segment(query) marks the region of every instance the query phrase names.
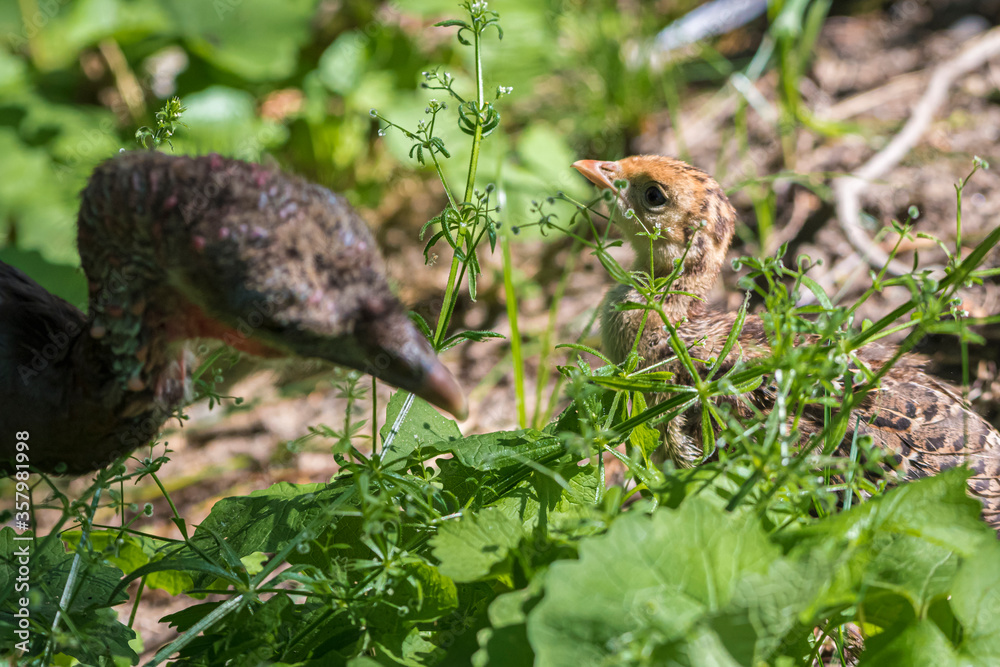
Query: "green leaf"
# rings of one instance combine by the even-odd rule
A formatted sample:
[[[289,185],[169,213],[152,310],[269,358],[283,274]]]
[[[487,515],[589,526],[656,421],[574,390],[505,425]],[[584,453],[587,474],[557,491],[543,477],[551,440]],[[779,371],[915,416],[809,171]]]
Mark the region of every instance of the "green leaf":
[[[676,394],[692,394],[698,391],[689,385],[679,385],[668,382],[674,373],[653,373],[639,374],[626,377],[617,376],[613,377],[595,377],[591,380],[600,386],[619,391],[627,391],[647,393],[652,392],[668,392]]]
[[[473,667],[518,667],[534,664],[534,654],[528,641],[526,625],[527,613],[537,604],[540,590],[540,578],[535,578],[527,589],[514,591],[497,596],[488,608],[489,627],[480,631],[477,638],[480,648],[473,658]]]
[[[375,641],[376,651],[380,658],[374,664],[383,665],[397,665],[409,667],[421,667],[438,664],[445,654],[443,648],[432,642],[426,637],[426,633],[415,627],[406,626],[378,636]],[[352,660],[351,666],[364,664]]]
[[[506,337],[499,333],[491,331],[482,331],[467,330],[458,333],[446,339],[443,345],[443,349],[447,349],[464,340],[476,342],[481,342],[488,339],[493,339],[497,338],[502,339]]]
[[[929,620],[921,620],[905,627],[902,631],[882,633],[870,639],[857,667],[880,667],[886,665],[905,665],[909,667],[957,667],[966,663],[961,661],[948,640],[937,625]],[[996,664],[994,661],[982,664]]]
[[[149,563],[162,559],[164,555],[163,551],[158,551],[156,542],[148,537],[126,532],[119,535],[119,531],[105,530],[95,530],[90,533],[90,542],[94,550],[100,552],[106,561],[126,573],[130,573]],[[158,571],[147,575],[146,586],[162,589],[172,595],[176,595],[193,586],[193,578],[184,572],[176,571]],[[64,531],[60,536],[70,549],[75,549],[81,536],[81,531]]]
[[[628,663],[644,654],[650,664],[752,664],[766,657],[769,646],[762,638],[783,636],[792,622],[789,616],[811,593],[810,582],[802,580],[802,572],[780,558],[780,551],[770,543],[754,518],[726,514],[695,498],[676,511],[661,509],[651,515],[632,511],[615,520],[607,534],[581,541],[579,561],[556,561],[545,575],[545,597],[528,616],[528,635],[536,654],[536,666]]]
[[[950,604],[955,616],[962,626],[964,632],[958,648],[963,657],[977,667],[984,667],[1000,664],[1000,577],[1000,545],[995,542],[986,546],[964,562],[955,579],[951,592]]]
[[[288,0],[279,4],[265,0],[216,0],[210,3],[199,0],[161,0],[163,9],[172,17],[177,32],[184,37],[190,51],[200,56],[214,66],[250,81],[272,81],[286,78],[294,73],[300,48],[309,40],[316,0]]]
[[[322,54],[317,65],[317,73],[320,80],[330,91],[342,96],[347,96],[356,89],[365,67],[367,56],[367,46],[370,40],[365,34],[359,31],[349,31],[338,36]]]
[[[630,443],[640,451],[646,460],[660,446],[661,434],[655,429],[650,427],[645,423],[641,423],[635,426],[629,436]],[[633,415],[641,413],[647,408],[645,399],[642,393],[636,392],[633,396],[633,404],[632,413]]]
[[[227,537],[229,547],[242,558],[257,551],[274,552],[317,512],[321,503],[333,493],[325,484],[295,484],[280,482],[265,489],[254,491],[247,496],[225,498],[215,504],[210,515],[202,524],[206,529],[210,528]]]
[[[415,311],[410,311],[408,314],[410,319],[418,328],[425,337],[430,341],[433,337],[433,333],[423,316]]]
[[[566,531],[575,535],[586,522],[599,520],[596,503],[599,480],[594,464],[579,465],[574,461],[563,461],[544,465],[524,466],[529,473],[521,483],[506,492],[504,496],[496,501],[495,506],[520,521],[526,531],[533,531],[534,541],[526,551],[528,555],[547,561],[554,553],[544,554],[552,545],[552,534]]]
[[[593,348],[580,344],[573,344],[568,343],[556,345],[556,349],[570,349],[592,355],[599,358],[607,365],[613,366],[615,364],[599,351]]]
[[[438,559],[440,572],[458,582],[474,582],[506,573],[506,568],[501,566],[506,562],[510,551],[516,548],[524,536],[520,522],[496,508],[488,508],[480,512],[465,514],[458,520],[444,522],[431,540],[434,557]]]
[[[390,399],[386,409],[386,420],[380,430],[381,441],[384,448],[382,452],[382,464],[387,467],[397,467],[419,448],[438,443],[455,441],[461,438],[462,434],[455,421],[443,415],[422,399],[417,399],[407,392],[401,390],[395,392]],[[401,419],[402,408],[409,400],[410,408]]]
[[[123,571],[106,565],[85,550],[79,558],[76,552],[66,552],[57,534],[35,538],[27,534],[18,539],[12,528],[6,527],[0,530],[0,632],[11,641],[18,624],[15,614],[21,609],[20,599],[27,596],[32,629],[28,655],[40,655],[49,635],[40,628],[51,628],[72,568],[76,568],[74,585],[68,608],[64,608],[59,634],[55,641],[56,651],[75,657],[85,664],[95,664],[121,657],[134,661],[139,659],[129,644],[137,635],[120,621],[112,607],[128,600],[128,595],[116,590]]]
[[[197,573],[209,576],[233,586],[238,586],[246,582],[230,571],[221,567],[210,561],[199,556],[184,558],[168,558],[151,562],[128,573],[119,583],[114,592],[116,595],[123,593],[128,584],[150,574],[165,571],[176,571]]]
[[[435,462],[441,472],[439,479],[445,491],[455,496],[461,507],[471,502],[480,507],[492,504],[508,496],[520,498],[514,505],[527,517],[533,514],[532,504],[544,494],[547,500],[559,499],[561,493],[527,489],[524,484],[538,475],[550,475],[567,485],[565,474],[560,476],[556,462],[566,454],[566,446],[555,437],[530,429],[520,431],[502,432],[471,436],[449,443],[439,443],[424,450],[426,457],[450,452],[454,458],[441,458]],[[511,514],[518,513],[514,508],[507,508]],[[578,474],[582,469],[576,468],[572,474]]]
[[[553,460],[565,451],[563,445],[554,437],[533,429],[524,429],[469,436],[462,439],[439,442],[432,445],[431,450],[438,453],[452,453],[456,461],[469,468],[483,472],[503,470],[520,465],[528,461],[533,462]]]
[[[192,605],[180,611],[165,616],[160,619],[160,623],[164,623],[180,632],[185,632],[222,604],[216,601],[197,604]]]
[[[900,647],[891,640],[892,633],[908,632],[911,625],[933,616],[947,627],[949,615],[938,607],[950,596],[955,618],[966,627],[966,637],[982,638],[982,644],[970,640],[969,654],[1000,655],[1000,639],[994,621],[982,624],[984,602],[991,619],[1000,607],[1000,599],[986,592],[1000,589],[1000,568],[986,561],[1000,562],[1000,551],[995,534],[979,517],[981,505],[967,495],[966,484],[969,470],[952,468],[937,476],[908,483],[857,507],[799,530],[780,533],[775,538],[790,547],[789,557],[823,568],[830,576],[817,603],[817,609],[845,610],[849,618],[887,628],[886,645]],[[983,632],[976,636],[973,628]]]
[[[936,476],[904,484],[871,501],[794,533],[779,537],[799,547],[812,545],[816,540],[825,540],[832,535],[847,541],[851,548],[864,550],[866,559],[870,561],[873,555],[870,550],[875,542],[882,548],[888,548],[891,542],[883,536],[921,540],[932,545],[940,545],[962,556],[970,556],[995,541],[995,534],[979,517],[981,505],[967,494],[966,478],[971,474],[966,468],[952,468]]]
[[[399,563],[401,576],[397,578],[391,589],[368,619],[370,625],[391,629],[397,627],[401,620],[406,624],[432,622],[446,616],[455,610],[459,605],[458,590],[454,581],[443,573],[438,567],[418,558],[409,558]]]

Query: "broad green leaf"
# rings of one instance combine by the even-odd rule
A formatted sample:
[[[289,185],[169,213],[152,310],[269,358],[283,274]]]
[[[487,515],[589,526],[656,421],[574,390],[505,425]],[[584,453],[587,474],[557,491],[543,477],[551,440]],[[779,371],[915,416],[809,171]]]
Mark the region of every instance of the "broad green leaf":
[[[459,593],[454,581],[442,573],[438,567],[418,558],[409,558],[398,563],[391,585],[387,590],[372,598],[377,601],[366,615],[366,623],[378,632],[392,632],[401,624],[407,625],[436,622],[449,616],[459,606]],[[325,586],[321,580],[318,585]]]
[[[956,618],[962,624],[963,632],[958,648],[964,660],[977,667],[984,667],[1000,664],[1000,544],[993,542],[964,562],[955,579],[951,592],[950,604]]]
[[[607,534],[580,542],[580,560],[555,562],[545,576],[545,595],[528,617],[528,635],[537,657],[536,666],[596,664],[612,661],[627,663],[641,655],[654,656],[652,664],[666,664],[690,652],[702,657],[691,664],[748,664],[760,654],[756,649],[756,634],[767,634],[768,626],[736,637],[737,646],[726,646],[735,639],[723,636],[735,617],[748,616],[747,629],[753,619],[781,618],[782,614],[762,614],[760,610],[789,608],[788,594],[805,595],[787,584],[793,566],[775,567],[781,552],[768,542],[761,528],[750,518],[728,515],[695,498],[676,511],[660,509],[651,516],[636,512],[625,514],[613,523]],[[715,627],[714,619],[722,613],[730,620]],[[788,622],[779,620],[774,629],[776,633]],[[756,588],[756,596],[745,596]]]
[[[517,547],[524,535],[520,521],[510,517],[497,508],[488,508],[480,512],[464,514],[460,519],[442,523],[431,542],[434,557],[440,560],[440,572],[458,582],[471,582],[506,573],[499,567],[507,560],[509,552]]]
[[[497,507],[521,521],[525,531],[535,531],[541,527],[547,535],[565,530],[575,534],[587,534],[586,530],[580,532],[580,525],[596,518],[597,510],[596,503],[599,480],[595,466],[591,464],[579,465],[574,461],[536,467],[528,479],[495,503]],[[539,541],[534,544],[534,548],[547,548],[552,545],[538,537]]]
[[[195,532],[194,538],[203,549],[215,554],[214,539],[207,537],[211,531],[224,537],[229,548],[240,558],[259,552],[277,552],[294,538],[322,512],[333,512],[330,528],[321,536],[313,536],[314,541],[321,537],[333,544],[350,543],[356,545],[359,520],[355,517],[338,518],[338,513],[353,511],[354,507],[349,501],[350,486],[342,483],[297,485],[282,482],[265,489],[253,492],[248,496],[224,498],[216,503],[211,513]],[[190,556],[190,550],[180,554],[184,557]]]
[[[440,478],[444,489],[455,496],[463,507],[474,498],[479,507],[489,505],[521,488],[522,483],[535,475],[551,468],[566,452],[565,446],[556,438],[531,429],[469,436],[461,440],[439,443],[426,450],[426,454],[453,454],[452,458],[438,460],[435,465],[441,470]]]
[[[164,553],[157,550],[157,544],[151,538],[126,532],[119,536],[118,531],[104,530],[95,530],[90,533],[90,542],[94,550],[102,554],[107,562],[128,574],[163,557]],[[193,585],[193,578],[180,570],[151,572],[146,579],[146,586],[162,589],[172,595],[179,594]],[[67,531],[60,534],[61,538],[71,550],[75,549],[81,535],[80,531]]]
[[[457,461],[470,468],[482,471],[494,471],[506,469],[528,461],[535,462],[554,459],[564,452],[562,444],[554,437],[533,429],[522,429],[469,436],[464,439],[433,443],[432,450],[441,453],[452,453]]]
[[[488,608],[489,627],[480,630],[477,637],[480,648],[473,657],[473,667],[517,667],[534,664],[534,654],[528,641],[526,626],[527,614],[537,603],[541,578],[534,578],[529,588],[498,595]]]
[[[969,472],[963,469],[951,469],[937,476],[905,484],[848,511],[797,531],[789,531],[777,537],[792,548],[791,555],[799,558],[826,559],[832,579],[823,597],[823,605],[846,608],[859,602],[858,595],[863,591],[863,607],[857,614],[866,621],[887,627],[895,622],[926,617],[933,602],[946,596],[962,560],[992,546],[996,539],[994,534],[979,518],[980,504],[967,495],[965,481]]]
[[[458,607],[458,593],[454,580],[444,573],[439,568],[418,559],[406,564],[406,586],[398,587],[394,592],[393,599],[403,605],[407,622],[429,622],[439,618]]]
[[[375,640],[377,653],[379,657],[375,664],[384,665],[396,665],[408,667],[422,667],[429,664],[437,664],[445,655],[444,648],[431,641],[426,633],[415,627],[406,626],[380,636]],[[352,660],[351,665],[359,664]]]
[[[360,31],[351,31],[340,34],[322,54],[317,65],[317,73],[321,82],[332,92],[342,96],[348,95],[356,89],[365,67],[367,57],[366,52],[370,39]]]
[[[17,622],[15,615],[21,607],[20,599],[27,596],[31,621],[38,627],[51,627],[71,571],[76,563],[75,583],[60,631],[67,633],[67,641],[60,642],[60,650],[86,664],[97,664],[102,658],[110,662],[115,656],[135,660],[139,659],[129,645],[136,633],[119,621],[112,607],[127,601],[128,596],[115,590],[123,571],[105,565],[85,553],[78,559],[75,551],[67,552],[56,535],[19,540],[11,527],[5,527],[0,531],[0,632],[7,638],[13,638]],[[32,631],[28,655],[40,655],[46,640],[44,632]],[[28,571],[26,579],[21,567]]]
[[[198,0],[161,0],[160,5],[171,17],[176,30],[185,40],[188,48],[214,66],[250,81],[273,81],[290,76],[294,71],[299,51],[309,38],[311,21],[317,4],[317,0],[291,0],[275,3],[264,0],[215,0],[209,3]]]
[[[408,392],[399,390],[392,395],[386,409],[386,419],[380,430],[382,450],[382,465],[389,467],[398,467],[391,465],[404,461],[415,450],[457,441],[463,436],[455,421],[443,415],[424,400],[414,397]],[[404,417],[400,418],[403,406],[409,402],[410,406]]]
[[[880,667],[890,665],[897,665],[911,667],[958,667],[967,663],[961,661],[949,641],[935,624],[928,620],[922,620],[907,626],[899,632],[890,632],[877,635],[869,640],[859,662],[857,667]],[[995,662],[981,664],[996,664]]]

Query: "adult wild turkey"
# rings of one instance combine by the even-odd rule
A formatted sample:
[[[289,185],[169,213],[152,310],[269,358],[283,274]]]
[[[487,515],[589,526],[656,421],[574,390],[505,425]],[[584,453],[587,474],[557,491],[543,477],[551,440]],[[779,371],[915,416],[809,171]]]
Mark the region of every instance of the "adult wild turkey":
[[[363,371],[422,397],[459,417],[466,413],[463,392],[390,290],[371,231],[343,198],[324,188],[261,166],[211,155],[191,158],[144,151],[120,154],[97,167],[81,196],[78,245],[89,288],[88,314],[50,294],[18,270],[0,262],[0,462],[10,472],[18,433],[29,432],[28,462],[37,470],[75,474],[93,470],[151,440],[174,409],[190,397],[191,358],[183,342],[193,338],[216,337],[240,350],[257,355],[314,357]]]

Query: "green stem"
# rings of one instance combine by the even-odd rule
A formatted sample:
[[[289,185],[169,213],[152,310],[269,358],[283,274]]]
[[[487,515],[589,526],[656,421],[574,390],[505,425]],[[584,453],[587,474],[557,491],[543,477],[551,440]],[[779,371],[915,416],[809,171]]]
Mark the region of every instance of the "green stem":
[[[470,155],[470,160],[463,203],[467,203],[472,200],[482,137],[482,119],[481,114],[484,103],[484,97],[481,52],[480,34],[474,30],[474,45],[476,69],[477,91],[476,125]],[[442,308],[439,314],[433,342],[435,349],[439,349],[444,340],[446,332],[458,298],[456,278],[458,274],[460,261],[457,256],[453,255]],[[460,247],[465,237],[465,231],[460,229],[456,237],[456,241]],[[439,169],[439,176],[443,177]],[[454,208],[454,200],[451,200]]]
[[[526,413],[524,383],[524,369],[517,315],[517,299],[514,288],[512,272],[512,265],[509,239],[508,234],[504,233],[501,238],[501,242],[506,308],[511,329],[511,348],[514,364],[514,375],[518,423],[520,428],[525,428],[527,424]]]
[[[956,190],[957,207],[956,214],[956,248],[957,258],[956,263],[960,263],[962,258],[961,256],[962,234],[962,195],[965,183],[964,180]]]
[[[68,615],[73,597],[76,591],[77,580],[80,575],[81,565],[85,570],[87,565],[83,565],[83,551],[88,548],[93,519],[99,506],[100,497],[106,481],[102,474],[91,502],[89,513],[81,525],[81,536],[58,604],[51,627],[51,631],[44,650],[45,661],[49,663],[54,653],[56,638],[61,620],[69,621]]]
[[[180,514],[166,489],[156,474],[151,472],[150,475],[151,478],[160,490],[167,502],[174,516],[174,522],[180,530],[185,541],[189,540],[186,528],[186,524],[183,518]]]
[[[457,255],[453,255],[442,308],[440,312],[434,336],[433,345],[437,351],[441,348],[444,338],[447,325],[450,320],[454,307],[456,280],[460,262]]]
[[[134,628],[134,624],[137,613],[142,597],[146,582],[146,578],[144,575],[140,580],[127,625],[130,629]]]
[[[477,170],[480,146],[482,139],[482,119],[481,115],[482,103],[481,101],[477,113],[476,127],[470,157],[470,162],[464,200],[466,202],[471,202]]]
[[[541,349],[535,393],[535,398],[532,423],[533,427],[540,430],[549,419],[548,409],[543,412],[543,393],[547,386],[552,369],[549,360],[552,351],[552,338],[556,330],[559,304],[562,302],[570,276],[575,275],[574,270],[577,257],[582,247],[580,240],[574,239],[563,268],[563,272],[552,298],[548,316],[548,323],[541,340]]]
[[[458,207],[444,174],[436,155],[432,151],[431,156],[434,163],[435,169],[440,181],[442,184],[446,195],[452,208],[457,211]]]
[[[377,385],[377,380],[373,375],[371,378],[371,426],[372,430],[371,451],[371,455],[373,459],[379,458],[378,449],[378,425],[377,420],[378,414]]]

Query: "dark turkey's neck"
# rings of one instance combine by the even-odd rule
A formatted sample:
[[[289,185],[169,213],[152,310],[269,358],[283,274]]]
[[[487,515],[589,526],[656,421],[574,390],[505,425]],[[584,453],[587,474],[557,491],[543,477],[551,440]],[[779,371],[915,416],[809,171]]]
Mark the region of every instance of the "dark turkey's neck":
[[[135,323],[135,336],[152,343],[130,353],[117,338],[71,305],[49,293],[22,274],[0,263],[0,376],[0,432],[27,432],[30,436],[30,465],[45,472],[79,474],[99,467],[151,441],[184,395],[184,368],[178,368],[177,355],[164,336],[157,335],[154,322],[163,319],[153,308]],[[0,439],[0,469],[11,472],[15,459],[14,438]],[[143,365],[138,376],[131,376],[132,358]]]
[[[170,378],[184,372],[172,369],[168,361],[156,364],[150,375],[140,374],[143,383],[122,373],[131,366],[123,366],[120,351],[116,351],[112,340],[92,337],[90,322],[69,353],[70,372],[62,412],[65,423],[59,426],[48,444],[44,463],[51,469],[61,463],[68,467],[64,472],[76,474],[98,468],[152,441],[183,396],[183,384]],[[158,376],[157,381],[145,381]]]
[[[182,341],[187,323],[183,300],[170,288],[164,286],[152,287],[136,277],[131,296],[123,292],[118,302],[110,304],[92,301],[86,340],[82,341],[84,362],[102,370],[102,376],[116,388],[108,391],[109,401],[120,401],[127,415],[153,408],[143,408],[155,404],[157,409],[169,411],[184,401],[186,372],[184,365]]]

